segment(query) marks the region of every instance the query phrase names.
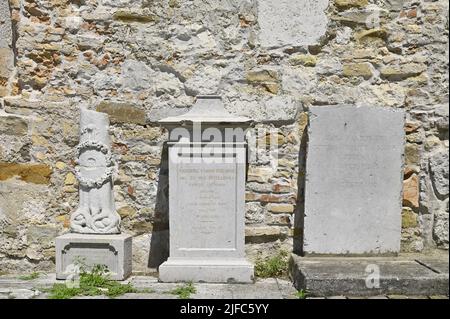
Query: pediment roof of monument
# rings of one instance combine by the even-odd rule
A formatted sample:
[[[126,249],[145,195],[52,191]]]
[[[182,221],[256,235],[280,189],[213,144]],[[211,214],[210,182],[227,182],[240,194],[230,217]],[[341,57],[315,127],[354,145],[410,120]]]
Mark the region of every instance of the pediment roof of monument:
[[[187,113],[177,116],[173,116],[162,119],[158,122],[164,125],[178,125],[194,123],[205,123],[214,124],[212,123],[223,124],[229,123],[231,124],[246,123],[248,124],[252,122],[250,118],[234,115],[230,113],[225,109],[220,97],[221,96],[198,96],[196,102]]]

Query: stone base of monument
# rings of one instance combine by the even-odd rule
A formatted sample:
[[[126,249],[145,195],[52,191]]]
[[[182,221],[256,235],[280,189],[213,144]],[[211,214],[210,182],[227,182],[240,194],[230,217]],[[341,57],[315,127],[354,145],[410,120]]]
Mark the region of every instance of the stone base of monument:
[[[208,259],[174,258],[171,257],[159,267],[159,279],[163,282],[189,282],[228,283],[252,283],[254,275],[254,266],[243,258],[214,259],[212,260]]]
[[[109,271],[109,278],[113,280],[123,280],[131,275],[132,267],[132,236],[124,234],[107,234],[103,235],[93,234],[83,234],[69,233],[56,238],[56,279],[66,279],[74,270],[74,266],[81,263],[85,265],[89,268],[96,265],[106,265]]]
[[[407,254],[394,257],[301,257],[292,253],[289,265],[289,273],[296,289],[307,291],[309,297],[350,296],[411,295],[415,296],[436,295],[449,295],[449,261],[447,252],[436,256],[416,255]]]

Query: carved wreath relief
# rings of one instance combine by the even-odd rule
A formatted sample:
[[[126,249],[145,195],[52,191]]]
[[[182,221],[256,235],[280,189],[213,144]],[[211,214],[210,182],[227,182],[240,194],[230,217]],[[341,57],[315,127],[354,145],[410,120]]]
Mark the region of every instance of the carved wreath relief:
[[[116,167],[112,159],[111,152],[110,140],[108,132],[109,126],[108,116],[106,114],[82,109],[81,113],[80,130],[80,142],[77,148],[77,166],[75,170],[75,174],[79,182],[79,195],[80,199],[79,206],[75,212],[71,215],[71,231],[78,233],[105,234],[120,233],[120,217],[116,210],[113,193],[113,177]]]

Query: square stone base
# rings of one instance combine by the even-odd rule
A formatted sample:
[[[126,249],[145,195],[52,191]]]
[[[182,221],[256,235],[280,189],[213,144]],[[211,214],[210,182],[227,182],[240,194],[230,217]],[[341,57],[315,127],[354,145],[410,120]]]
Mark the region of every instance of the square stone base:
[[[124,280],[131,274],[132,268],[132,236],[123,234],[112,234],[98,235],[69,233],[56,238],[56,279],[66,279],[70,272],[70,266],[75,264],[81,260],[86,266],[91,267],[95,265],[104,265],[108,267],[110,278],[113,280]]]
[[[243,258],[212,259],[201,259],[175,258],[171,257],[159,267],[159,279],[163,282],[191,282],[226,283],[253,283],[254,273],[254,266]]]

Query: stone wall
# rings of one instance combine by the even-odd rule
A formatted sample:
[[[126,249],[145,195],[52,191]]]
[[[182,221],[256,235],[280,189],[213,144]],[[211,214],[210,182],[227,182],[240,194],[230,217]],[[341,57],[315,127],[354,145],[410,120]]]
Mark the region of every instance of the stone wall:
[[[193,104],[195,95],[220,93],[229,112],[254,118],[259,123],[250,140],[277,140],[278,152],[261,146],[248,168],[246,249],[252,260],[280,249],[292,250],[293,239],[303,233],[293,227],[293,219],[302,195],[296,182],[303,174],[301,140],[308,119],[305,111],[312,105],[351,104],[403,108],[407,110],[402,251],[421,251],[434,248],[448,249],[448,1],[402,0],[75,0],[0,0],[0,271],[54,270],[54,238],[67,230],[70,214],[77,206],[77,183],[73,172],[78,133],[79,108],[81,104],[110,115],[114,155],[121,168],[114,187],[118,210],[123,219],[123,229],[134,236],[134,270],[144,271],[157,266],[167,255],[168,238],[167,177],[167,152],[163,146],[168,134],[155,123],[162,117],[183,113]]]

